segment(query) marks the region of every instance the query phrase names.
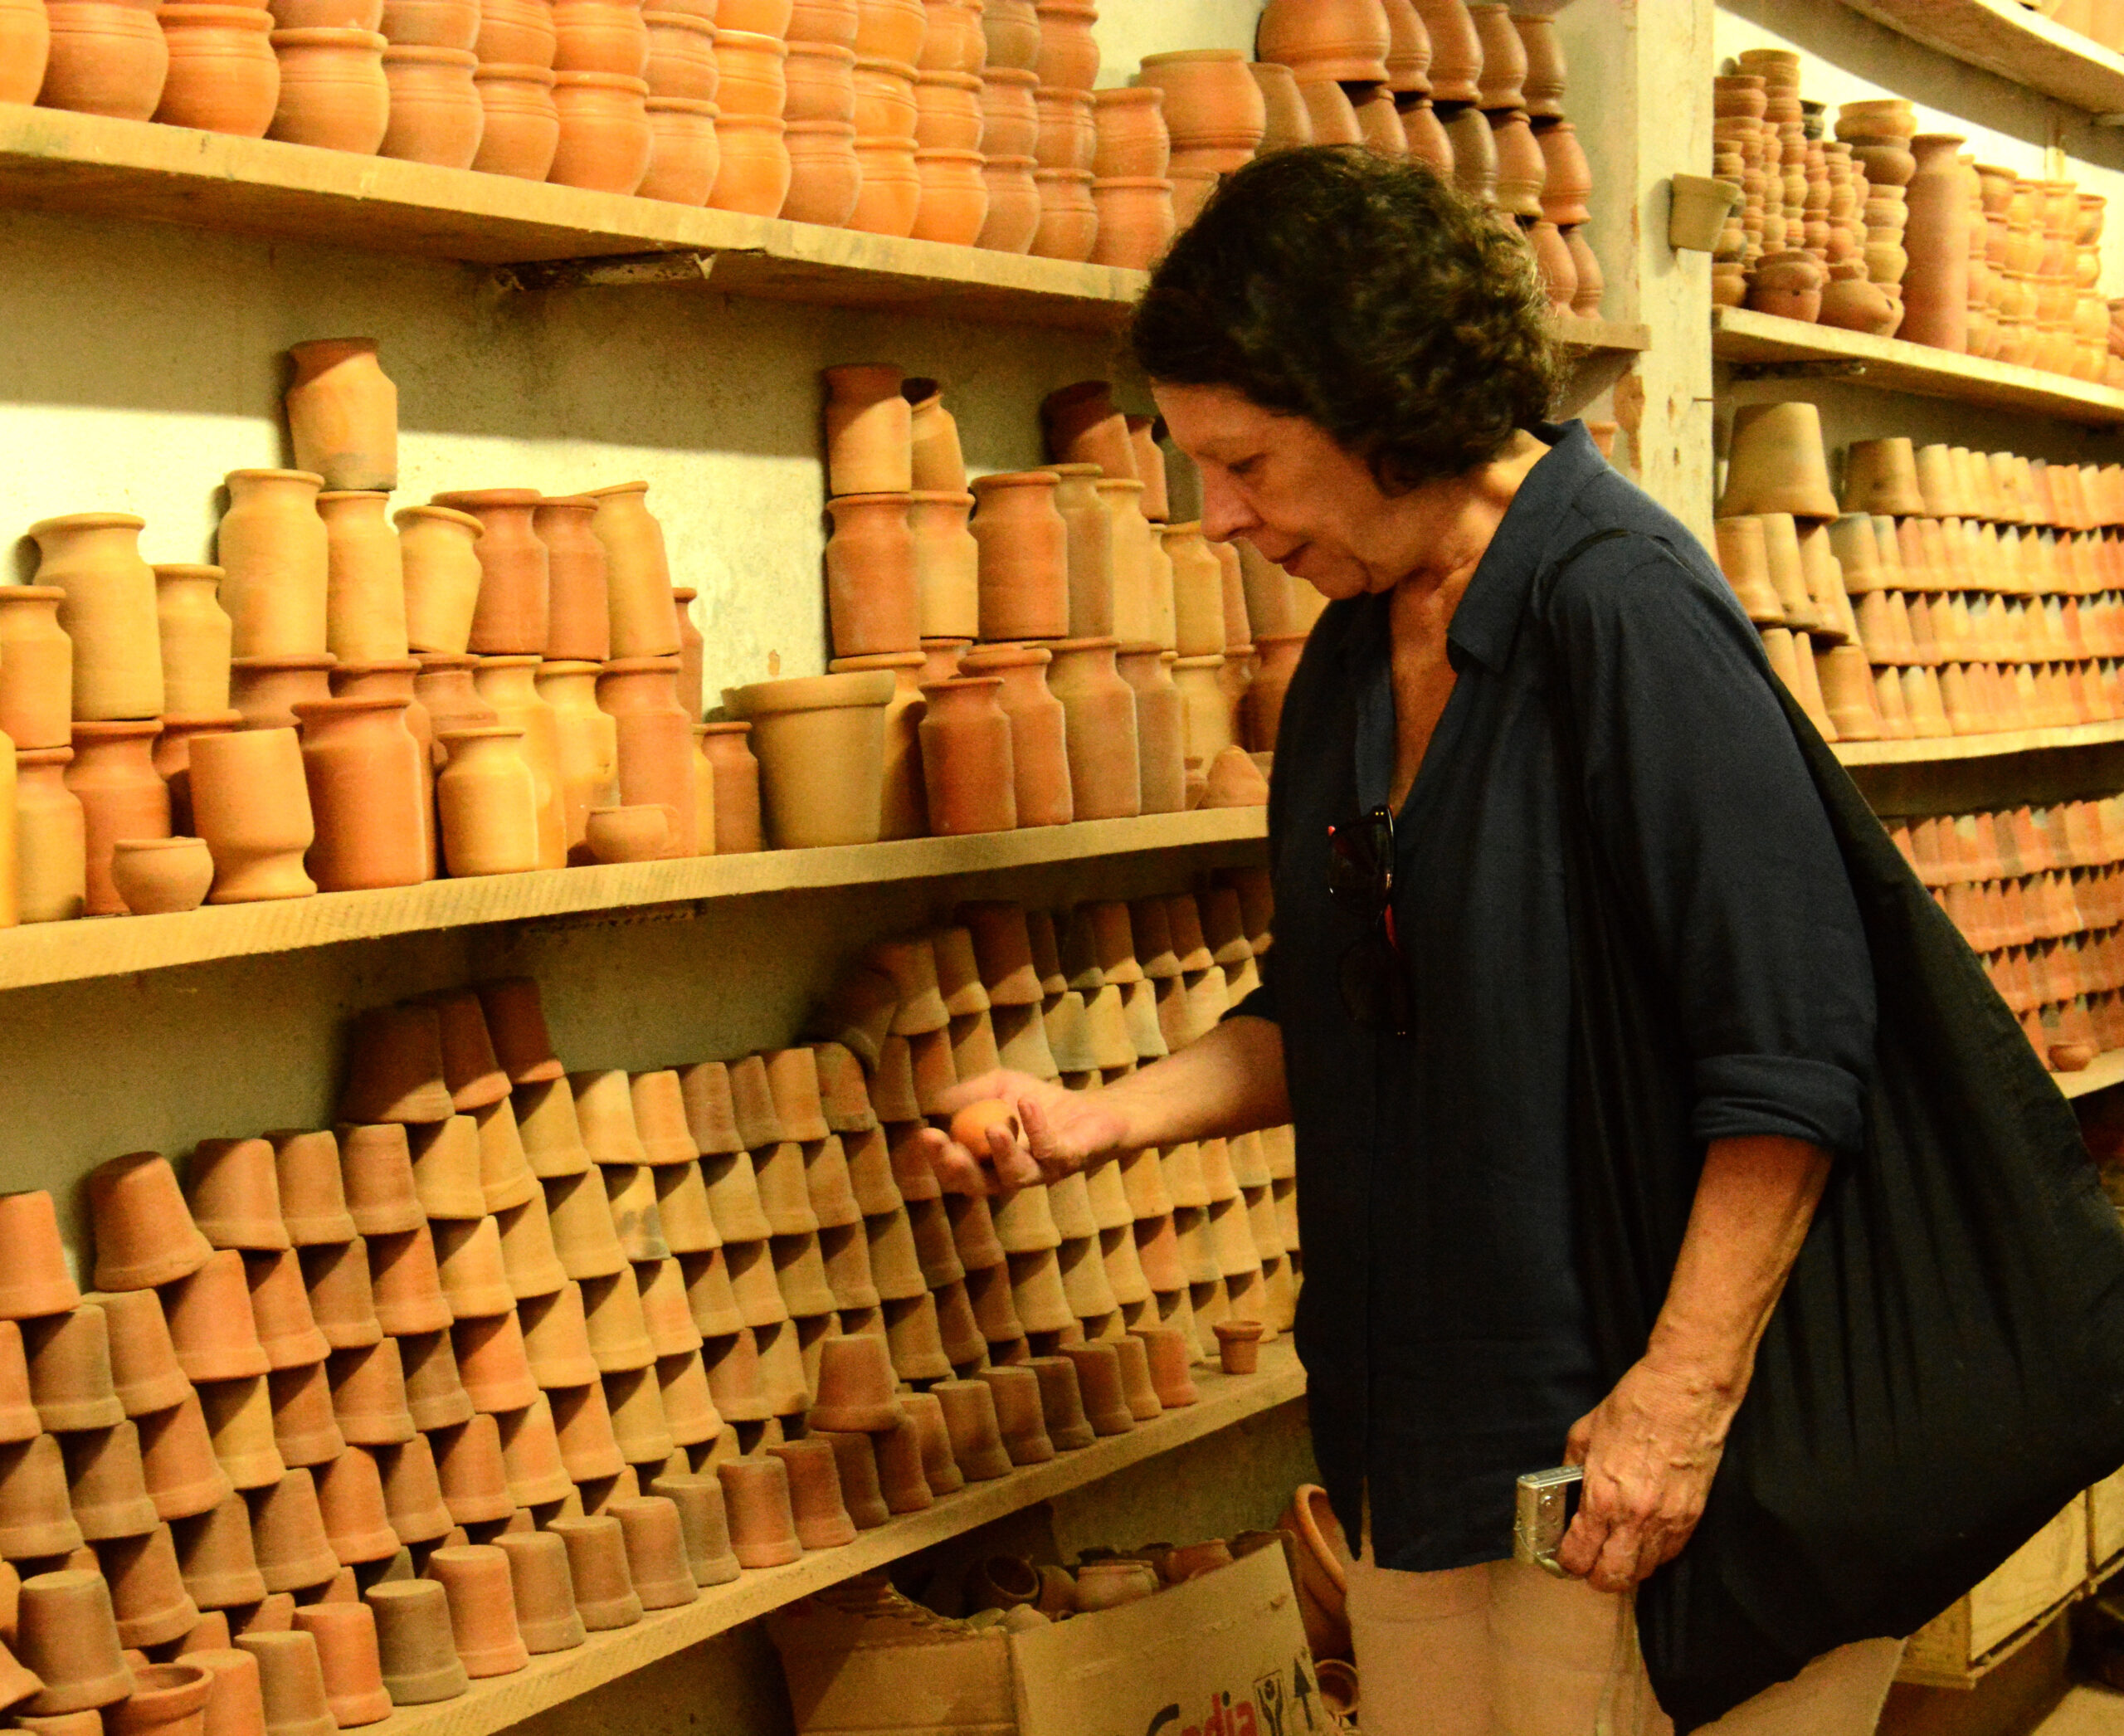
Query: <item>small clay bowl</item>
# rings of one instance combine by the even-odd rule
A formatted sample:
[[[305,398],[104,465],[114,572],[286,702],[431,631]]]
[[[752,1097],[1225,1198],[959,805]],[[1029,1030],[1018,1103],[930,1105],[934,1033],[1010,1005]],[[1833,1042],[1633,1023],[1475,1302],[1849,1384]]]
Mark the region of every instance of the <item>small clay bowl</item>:
[[[586,823],[586,839],[592,855],[599,863],[632,862],[653,859],[662,854],[670,839],[670,824],[668,811],[661,805],[650,804],[590,809]]]
[[[169,838],[120,840],[114,844],[112,877],[131,914],[168,914],[196,909],[202,905],[212,884],[215,868],[206,842],[198,837],[180,836]]]

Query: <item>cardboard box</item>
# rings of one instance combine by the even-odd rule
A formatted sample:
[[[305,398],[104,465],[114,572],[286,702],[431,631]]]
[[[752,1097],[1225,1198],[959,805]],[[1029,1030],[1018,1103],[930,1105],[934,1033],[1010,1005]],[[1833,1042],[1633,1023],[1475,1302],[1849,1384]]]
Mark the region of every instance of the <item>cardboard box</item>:
[[[2124,1551],[2124,1469],[2096,1484],[2087,1491],[2089,1565],[2090,1575],[2099,1574],[2110,1567]]]
[[[809,1736],[831,1732],[894,1733],[894,1736],[1325,1736],[1337,1723],[1322,1703],[1282,1552],[1265,1549],[1203,1578],[1129,1605],[1015,1633],[967,1633],[962,1626],[880,1602],[866,1612],[829,1607],[816,1598],[770,1619],[770,1631],[782,1655],[798,1729]]]
[[[2088,1502],[2083,1495],[2068,1506],[1986,1579],[1911,1638],[1897,1680],[1932,1685],[1966,1686],[2034,1634],[2041,1623],[2077,1595],[2087,1578],[2088,1553]]]

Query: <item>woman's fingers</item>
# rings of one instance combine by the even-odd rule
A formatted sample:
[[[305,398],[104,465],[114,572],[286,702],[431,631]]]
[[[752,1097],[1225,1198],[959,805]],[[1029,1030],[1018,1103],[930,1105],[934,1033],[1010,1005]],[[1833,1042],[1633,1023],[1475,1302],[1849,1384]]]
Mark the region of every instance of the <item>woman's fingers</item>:
[[[934,1129],[923,1129],[916,1134],[917,1145],[929,1163],[941,1185],[949,1193],[985,1195],[992,1190],[976,1155],[949,1139],[946,1134]]]
[[[1012,1139],[1005,1129],[999,1126],[988,1129],[990,1153],[998,1184],[1012,1190],[1038,1184],[1043,1178],[1043,1167],[1023,1143]],[[1025,1115],[1025,1109],[1021,1108],[1021,1119]]]

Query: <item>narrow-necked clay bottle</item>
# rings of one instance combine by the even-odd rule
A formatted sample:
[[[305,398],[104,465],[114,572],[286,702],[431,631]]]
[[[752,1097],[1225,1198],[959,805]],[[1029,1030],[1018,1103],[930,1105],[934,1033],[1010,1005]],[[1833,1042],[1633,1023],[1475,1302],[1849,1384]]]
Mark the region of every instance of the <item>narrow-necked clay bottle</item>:
[[[1044,646],[996,645],[975,646],[961,661],[967,675],[996,675],[1002,680],[998,704],[1011,725],[1016,821],[1018,826],[1065,825],[1074,817],[1064,706],[1049,690],[1046,674],[1052,654]]]
[[[533,512],[541,498],[537,490],[526,489],[493,489],[437,495],[433,504],[469,513],[480,521],[485,532],[475,546],[482,575],[466,643],[470,651],[486,656],[543,655],[548,631],[548,563],[546,549],[533,530]]]
[[[193,819],[214,856],[217,876],[208,902],[226,903],[309,895],[317,890],[301,865],[314,835],[300,741],[294,729],[258,729],[199,738],[192,744],[191,775]]]
[[[466,650],[483,573],[476,546],[485,534],[480,519],[448,507],[430,505],[402,508],[393,517],[399,535],[408,645],[412,651],[463,656]]]
[[[356,337],[314,340],[293,345],[290,353],[295,373],[285,400],[298,469],[319,473],[328,490],[389,492],[397,487],[397,389],[380,368],[376,339]]]
[[[161,839],[170,836],[168,792],[153,765],[152,749],[160,724],[149,723],[78,723],[74,729],[74,758],[64,773],[66,785],[81,803],[85,817],[86,914],[119,914],[127,908],[110,872],[114,846],[120,838]]]
[[[232,624],[232,653],[238,657],[322,656],[328,650],[329,539],[315,502],[323,479],[313,471],[242,469],[225,478],[231,504],[217,531],[217,558],[224,573],[220,597]]]
[[[660,805],[672,811],[675,821],[665,853],[672,857],[692,853],[696,841],[696,792],[691,763],[695,755],[691,724],[676,700],[677,657],[667,656],[616,659],[607,663],[597,682],[597,701],[615,724],[621,801],[630,805]]]
[[[1138,644],[1121,646],[1115,660],[1122,675],[1133,690],[1136,699],[1142,813],[1181,812],[1185,804],[1184,712],[1180,695],[1171,678],[1168,664],[1173,654],[1155,645]]]
[[[418,884],[432,876],[432,847],[423,818],[429,787],[422,749],[406,724],[407,700],[386,697],[339,698],[300,705],[301,744],[315,835],[304,866],[321,890],[340,890]]]
[[[932,831],[943,836],[1009,830],[1016,825],[1010,720],[1003,715],[997,703],[1001,678],[965,676],[923,686],[926,711],[919,726],[927,802]]]
[[[151,10],[92,0],[76,0],[49,14],[41,85],[30,97],[46,107],[139,120],[149,119],[156,110],[169,66],[167,45]]]
[[[145,521],[129,514],[90,513],[41,521],[29,529],[41,553],[36,583],[63,591],[57,621],[73,644],[72,706],[76,720],[138,719],[159,715],[163,708],[158,629],[155,627],[154,575],[138,552],[138,536]]]
[[[834,658],[829,666],[831,672],[890,670],[895,677],[894,694],[886,710],[884,792],[881,838],[888,840],[926,836],[928,831],[918,734],[923,708],[920,673],[926,660],[919,650],[905,653]]]
[[[327,490],[318,495],[317,509],[326,526],[328,552],[328,650],[343,662],[363,663],[402,659],[407,655],[404,582],[399,541],[385,514],[389,496],[382,492]]]
[[[536,780],[523,751],[523,730],[494,725],[438,733],[437,739],[451,756],[436,783],[444,863],[451,876],[532,871],[541,866],[541,808]]]
[[[56,586],[0,586],[0,726],[18,750],[66,747],[70,740],[72,716],[71,642],[58,623],[57,612],[66,594]]]
[[[587,815],[592,809],[620,805],[617,733],[613,719],[597,706],[595,689],[601,666],[591,661],[546,661],[540,666],[536,680],[537,690],[552,708],[558,737],[561,780],[571,862],[587,862],[592,859],[585,839]]]
[[[744,721],[723,720],[695,727],[698,750],[714,768],[717,807],[715,826],[717,854],[754,853],[764,848],[758,763],[748,744],[752,725]]]
[[[231,624],[216,597],[223,574],[217,566],[171,564],[153,567],[165,715],[197,716],[229,710],[229,668],[231,649]],[[0,663],[4,661],[7,646],[0,643]]]
[[[611,653],[605,550],[592,527],[599,503],[589,495],[542,499],[533,511],[533,529],[547,549],[548,563],[548,622],[543,654],[549,660],[602,662]]]
[[[681,649],[670,568],[662,529],[646,505],[647,482],[636,481],[583,491],[598,504],[592,528],[606,553],[611,658],[674,656]]]

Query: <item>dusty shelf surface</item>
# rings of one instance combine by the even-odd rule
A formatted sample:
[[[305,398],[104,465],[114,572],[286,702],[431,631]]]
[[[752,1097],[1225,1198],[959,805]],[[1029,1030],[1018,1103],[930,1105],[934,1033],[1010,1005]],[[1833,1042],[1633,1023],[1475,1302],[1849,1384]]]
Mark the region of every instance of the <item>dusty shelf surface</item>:
[[[297,900],[211,907],[168,915],[85,919],[0,930],[0,989],[16,988],[413,933],[753,895],[983,872],[1082,859],[1264,838],[1266,810],[1257,807],[1089,822],[987,834],[589,867],[436,881],[411,887],[324,894]]]
[[[2124,427],[2124,392],[2030,368],[1971,357],[1894,339],[1868,335],[1736,308],[1713,310],[1712,344],[1716,359],[1744,364],[1820,364],[1839,370],[1837,376],[1863,386],[2036,413],[2096,427]]]
[[[2066,726],[1960,736],[1835,744],[1833,749],[1846,766],[1917,763],[1991,758],[2033,751],[2091,746],[2124,741],[2124,722],[2113,720]]]
[[[2056,1073],[2053,1075],[2064,1095],[2070,1099],[2082,1097],[2124,1082],[2124,1050],[2113,1050],[2101,1054],[2087,1068],[2073,1072]]]
[[[2097,115],[2124,115],[2124,60],[2081,32],[2068,28],[2013,0],[1844,0],[1851,8],[1926,46]]]
[[[1230,1426],[1303,1396],[1305,1379],[1287,1336],[1262,1348],[1260,1372],[1240,1378],[1197,1369],[1200,1402],[1051,1460],[940,1499],[928,1510],[896,1518],[840,1548],[809,1553],[782,1568],[745,1572],[733,1582],[707,1589],[694,1604],[650,1614],[636,1626],[593,1634],[582,1647],[534,1657],[526,1670],[475,1682],[468,1694],[448,1701],[398,1709],[372,1730],[390,1736],[485,1736],[816,1592]]]

